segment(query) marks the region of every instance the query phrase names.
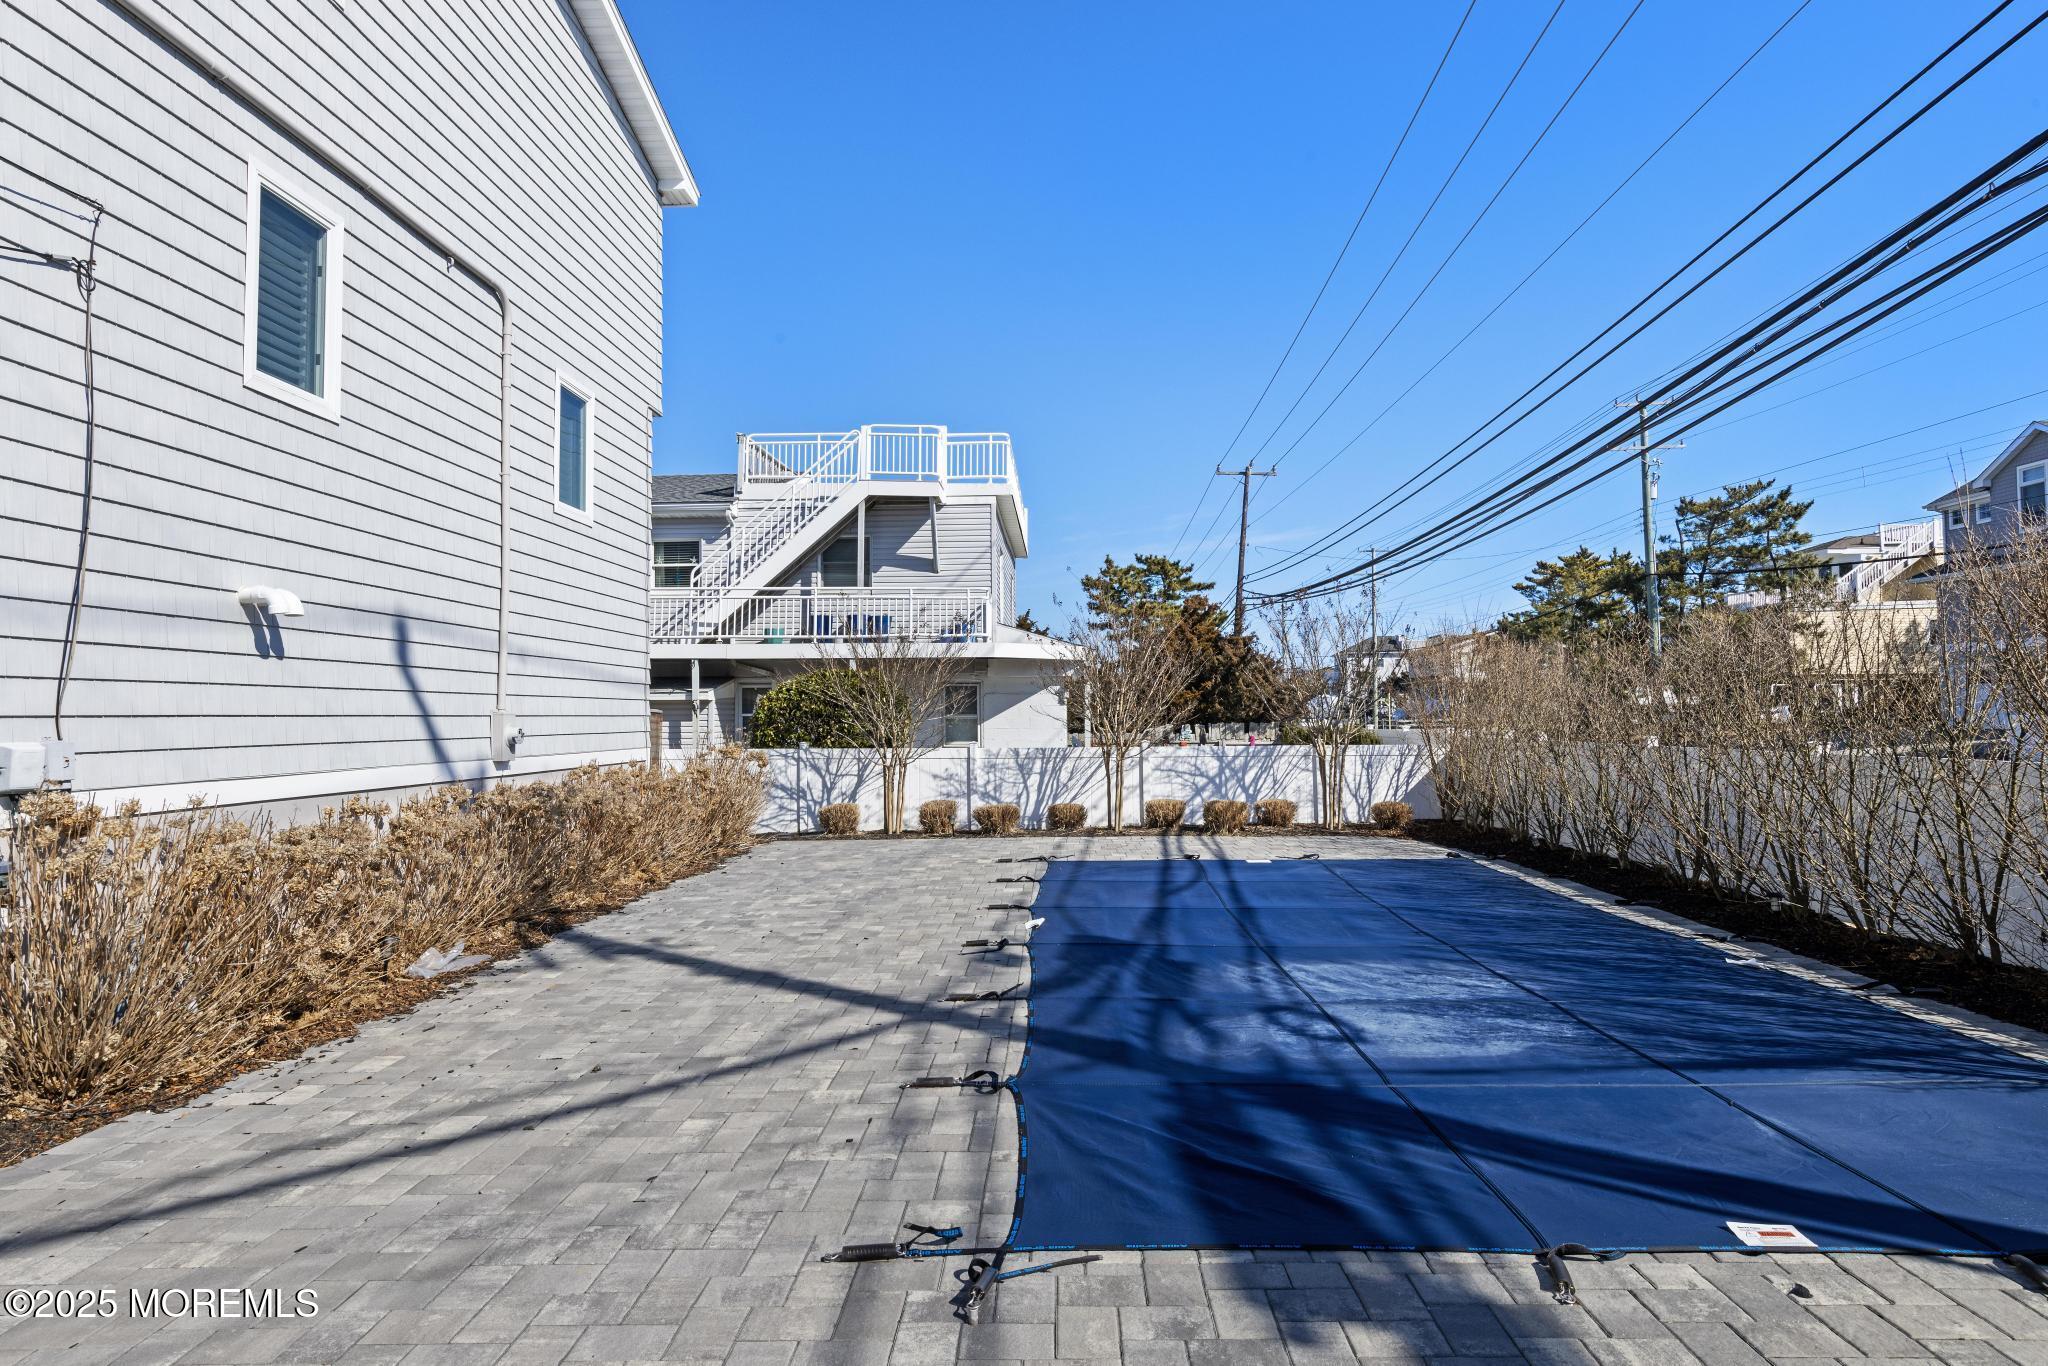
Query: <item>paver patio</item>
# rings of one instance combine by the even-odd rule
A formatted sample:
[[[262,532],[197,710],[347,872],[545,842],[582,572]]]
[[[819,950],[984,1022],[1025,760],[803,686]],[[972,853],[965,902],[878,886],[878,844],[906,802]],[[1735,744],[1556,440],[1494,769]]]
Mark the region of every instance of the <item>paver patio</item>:
[[[1582,1304],[1557,1306],[1528,1258],[1466,1254],[1131,1253],[1007,1284],[972,1328],[952,1317],[957,1259],[821,1265],[816,1256],[849,1241],[885,1241],[905,1219],[966,1225],[969,1240],[1000,1241],[1015,1180],[1015,1131],[1005,1098],[897,1088],[913,1075],[1013,1068],[1024,1025],[1021,1004],[943,1004],[943,995],[1015,982],[1024,955],[963,956],[960,941],[1019,927],[1009,857],[1086,850],[1091,857],[1159,857],[1156,839],[777,843],[585,925],[357,1038],[239,1080],[189,1108],[128,1118],[0,1174],[0,1287],[114,1288],[123,1312],[103,1322],[0,1319],[0,1366],[18,1362],[521,1362],[672,1360],[748,1363],[1529,1361],[1646,1363],[1871,1360],[2048,1366],[2048,1299],[1986,1263],[1907,1258],[1662,1255],[1575,1266]],[[167,1286],[317,1291],[317,1318],[193,1321],[128,1318],[128,1292]],[[1400,857],[1425,851],[1384,840],[1188,840],[1172,848],[1257,856]]]

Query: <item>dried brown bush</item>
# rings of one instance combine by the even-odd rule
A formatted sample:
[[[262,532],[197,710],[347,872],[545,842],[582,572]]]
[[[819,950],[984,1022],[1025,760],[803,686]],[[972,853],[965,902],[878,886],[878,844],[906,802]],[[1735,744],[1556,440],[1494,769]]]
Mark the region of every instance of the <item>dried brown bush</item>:
[[[145,818],[132,806],[110,815],[58,792],[24,798],[14,834],[12,879],[0,909],[0,1105],[23,1110],[127,1101],[205,1084],[296,1038],[342,1030],[386,996],[422,951],[464,940],[472,951],[508,952],[555,916],[613,906],[747,846],[763,800],[763,761],[739,751],[718,751],[678,768],[582,768],[558,781],[499,786],[482,793],[446,787],[389,805],[352,797],[311,824],[283,829],[202,809]]]
[[[1081,830],[1086,824],[1086,807],[1078,803],[1056,803],[1048,806],[1046,812],[1046,828],[1057,831]]]
[[[820,828],[825,834],[833,836],[850,836],[858,833],[860,826],[860,809],[857,803],[846,802],[827,804],[818,810]]]
[[[922,803],[918,809],[919,829],[928,834],[951,834],[956,831],[959,817],[959,803],[951,800],[935,800]]]
[[[1203,803],[1202,820],[1204,829],[1210,834],[1232,834],[1241,832],[1248,823],[1248,808],[1246,802],[1231,800],[1208,800]]]
[[[1257,825],[1264,827],[1291,827],[1295,822],[1297,815],[1297,804],[1291,800],[1279,799],[1265,799],[1257,802],[1254,807]]]
[[[1177,830],[1184,823],[1187,802],[1175,799],[1149,799],[1144,804],[1145,825],[1149,828],[1161,830]]]
[[[978,830],[985,834],[1006,835],[1014,834],[1021,824],[1021,811],[1017,805],[1008,803],[977,805],[972,810],[973,820]]]
[[[1373,802],[1369,812],[1373,826],[1381,829],[1395,832],[1404,831],[1412,825],[1414,817],[1413,809],[1409,803],[1398,801]]]

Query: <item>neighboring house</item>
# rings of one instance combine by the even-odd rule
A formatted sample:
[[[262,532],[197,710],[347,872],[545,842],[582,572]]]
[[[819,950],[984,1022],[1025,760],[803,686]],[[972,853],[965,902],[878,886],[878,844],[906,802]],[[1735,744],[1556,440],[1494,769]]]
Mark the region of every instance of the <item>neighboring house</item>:
[[[2030,524],[2037,527],[2048,517],[2048,421],[2029,423],[1976,479],[1965,482],[1924,506],[1942,517],[1953,558],[1960,566],[1973,554],[1991,553]]]
[[[1807,627],[1795,642],[1808,667],[1827,681],[1841,700],[1853,698],[1858,685],[1875,677],[1898,673],[1902,653],[1928,640],[1937,617],[1936,593],[1924,576],[1940,570],[1946,537],[1940,518],[1921,521],[1880,524],[1873,532],[1850,534],[1801,551],[1818,565],[1817,573],[1835,607],[1818,609],[1804,617]],[[1772,590],[1729,594],[1726,605],[1741,609],[1776,604],[1782,595]]]
[[[970,661],[945,724],[948,742],[1002,746],[1066,746],[1065,706],[1049,677],[1065,651],[1054,639],[1016,628],[1016,563],[1028,550],[1028,520],[1007,434],[958,434],[938,426],[868,426],[844,433],[739,436],[736,474],[655,476],[650,609],[652,692],[667,748],[680,751],[743,740],[755,703],[778,682],[852,653],[855,639],[889,638],[957,653]]]
[[[6,131],[0,134],[0,235],[39,254],[96,258],[89,332],[73,273],[10,250],[0,261],[0,738],[76,745],[75,787],[105,802],[253,804],[300,812],[341,794],[546,773],[647,755],[645,568],[651,422],[661,405],[663,206],[695,204],[696,186],[612,0],[502,0],[479,8],[400,0],[248,0],[234,6],[47,0],[6,10]]]

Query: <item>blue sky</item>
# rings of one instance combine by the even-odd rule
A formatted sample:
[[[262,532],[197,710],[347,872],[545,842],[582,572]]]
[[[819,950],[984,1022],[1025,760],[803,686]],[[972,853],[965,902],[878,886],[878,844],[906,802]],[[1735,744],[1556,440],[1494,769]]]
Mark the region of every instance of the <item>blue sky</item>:
[[[1180,545],[1228,592],[1235,515],[1212,522],[1226,488],[1210,478],[1342,243],[1463,10],[1455,4],[715,5],[622,0],[627,18],[703,188],[703,204],[667,219],[666,412],[654,436],[656,471],[730,470],[736,430],[841,430],[865,422],[926,422],[1013,432],[1034,534],[1019,594],[1042,620],[1061,620],[1076,602],[1075,579],[1103,559]],[[1648,0],[1448,268],[1318,426],[1301,431],[1409,303],[1631,9],[1634,0],[1566,0],[1526,69],[1347,345],[1259,461],[1285,455],[1254,501],[1253,571],[1338,524],[1467,432],[1673,269],[1966,28],[1983,9],[1888,0],[1812,0],[1745,72],[1506,307],[1343,454],[1335,454],[1481,316],[1799,4]],[[2034,238],[1838,363],[1794,377],[1666,457],[1665,498],[1776,470],[1816,502],[1808,527],[1826,533],[1906,519],[2048,407],[2047,377],[2048,243]],[[1543,443],[1800,287],[2044,125],[2042,29],[1729,272],[1512,435],[1371,529],[1381,542],[1543,449]],[[1296,352],[1231,463],[1260,445],[1380,277],[1551,13],[1553,4],[1480,0],[1439,84]],[[1488,617],[1518,602],[1508,587],[1540,554],[1639,544],[1634,479],[1620,475],[1522,524],[1404,575],[1385,590],[1398,618],[1421,628]],[[1263,586],[1284,587],[1324,570],[1320,560]],[[1989,29],[2001,38],[2025,21],[2018,5]]]

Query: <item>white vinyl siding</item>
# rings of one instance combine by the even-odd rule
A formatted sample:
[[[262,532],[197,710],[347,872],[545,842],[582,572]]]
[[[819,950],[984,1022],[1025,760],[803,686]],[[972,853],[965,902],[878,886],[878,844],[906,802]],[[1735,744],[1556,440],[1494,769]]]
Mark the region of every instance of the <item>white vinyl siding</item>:
[[[0,183],[85,194],[105,204],[94,331],[98,393],[92,548],[64,732],[80,744],[79,786],[218,789],[223,782],[378,771],[487,772],[497,633],[500,327],[497,301],[378,206],[100,0],[46,0],[7,8]],[[180,6],[179,17],[226,67],[334,138],[425,220],[498,276],[516,299],[511,337],[510,706],[526,734],[521,763],[563,765],[646,752],[649,415],[661,406],[662,210],[565,8],[544,0]],[[75,560],[84,433],[82,315],[69,275],[12,272],[0,312],[0,620],[0,738],[45,736]],[[303,211],[329,200],[346,238],[344,281],[330,228],[325,332],[346,342],[322,358],[337,413],[278,399],[305,393],[255,370],[248,343],[252,161]],[[601,385],[589,430],[589,523],[555,516],[556,367],[569,365]],[[233,591],[256,582],[298,593],[308,614],[281,624],[283,655],[259,653]],[[82,255],[76,220],[0,195],[0,236]]]

